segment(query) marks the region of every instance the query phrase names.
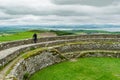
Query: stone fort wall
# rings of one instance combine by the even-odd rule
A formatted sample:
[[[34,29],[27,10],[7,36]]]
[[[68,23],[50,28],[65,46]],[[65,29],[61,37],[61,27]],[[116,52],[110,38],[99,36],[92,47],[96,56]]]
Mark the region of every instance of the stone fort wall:
[[[58,40],[62,40],[75,39],[86,39],[90,38],[91,39],[92,38],[97,39],[98,38],[102,38],[106,39],[107,38],[111,38],[115,39],[118,38],[116,39],[120,38],[120,35],[106,35],[102,34],[104,35],[81,35],[73,36],[75,35],[71,36],[64,36],[52,37],[40,38],[39,37],[38,42],[45,42]],[[31,39],[25,39],[27,40],[14,41],[2,43],[0,43],[0,50],[1,50],[13,47],[27,44],[32,44],[33,42],[33,40]]]
[[[29,58],[25,59],[21,59],[14,67],[10,73],[6,78],[6,80],[23,80],[24,75],[27,73],[30,75],[34,74],[35,72],[43,68],[53,64],[57,63],[73,58],[77,56],[78,57],[90,57],[92,56],[97,57],[101,56],[102,57],[115,57],[120,58],[120,52],[119,54],[120,48],[120,35],[79,35],[75,36],[64,36],[52,37],[40,38],[38,39],[38,43],[36,44],[21,48],[15,51],[15,52],[3,57],[0,57],[0,67],[4,66],[8,63],[13,60],[22,53],[24,53],[31,50],[38,48],[43,48],[43,47],[47,48],[51,48],[49,49],[41,52],[37,52],[39,53],[38,55],[30,56]],[[33,43],[32,39],[29,39],[25,40],[17,41],[1,43],[0,46],[0,50],[8,49],[9,48],[18,46],[22,45],[31,44]],[[83,51],[87,51],[88,50],[98,50],[103,51],[101,50],[111,51],[111,50],[116,52],[114,53],[110,53],[106,54],[101,52],[102,53],[93,53],[95,54],[88,53],[84,55],[80,53]],[[77,52],[79,53],[77,54],[73,54]],[[12,79],[15,78],[17,79]]]
[[[120,42],[119,44],[117,43],[108,44],[100,43],[89,43],[85,44],[68,44],[61,46],[53,47],[52,49],[48,50],[43,50],[42,52],[38,52],[38,54],[25,59],[23,59],[17,64],[16,65],[11,72],[7,77],[7,79],[11,76],[15,78],[17,79],[15,80],[23,80],[24,75],[27,73],[29,73],[29,75],[31,75],[38,71],[39,70],[46,67],[51,65],[57,63],[73,58],[76,58],[73,56],[82,57],[113,57],[120,58],[120,51],[119,53],[120,47]],[[103,50],[110,51],[112,50],[116,52],[112,52],[110,53],[106,52],[102,53],[104,52],[92,53],[86,53],[84,54],[80,52],[84,51],[88,51],[86,50],[97,50],[101,51]],[[74,54],[77,52],[79,52],[79,54]],[[73,52],[72,54],[70,53]],[[71,54],[68,54],[69,53]]]
[[[101,38],[103,39],[74,39],[62,40],[58,41],[60,40],[48,42],[35,44],[33,45],[21,48],[12,53],[9,54],[3,57],[0,57],[0,67],[4,66],[15,58],[21,54],[31,50],[33,49],[45,47],[50,47],[58,45],[61,45],[62,43],[62,45],[70,43],[78,43],[82,42],[80,43],[86,42],[89,43],[89,42],[91,43],[85,46],[85,44],[82,45],[81,43],[81,45],[83,46],[78,48],[84,50],[85,48],[89,49],[91,46],[91,48],[94,47],[92,48],[107,49],[108,47],[108,50],[114,50],[119,49],[119,44],[113,44],[115,43],[113,42],[118,43],[120,42],[120,39],[105,39]],[[106,47],[103,46],[103,43],[106,43],[107,41]],[[108,45],[112,43],[112,46]],[[72,47],[71,50],[73,50]],[[102,46],[97,46],[100,45]],[[65,47],[64,45],[63,47]],[[61,53],[63,53],[62,51]],[[100,44],[97,44],[98,43]]]

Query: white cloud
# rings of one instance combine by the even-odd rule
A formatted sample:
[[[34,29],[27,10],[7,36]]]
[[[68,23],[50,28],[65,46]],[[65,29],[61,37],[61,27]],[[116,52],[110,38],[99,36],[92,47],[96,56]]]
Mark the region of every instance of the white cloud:
[[[118,3],[118,0],[82,0],[0,0],[0,24],[41,24],[45,23],[50,24],[58,24],[75,23],[120,23],[119,20],[120,22],[119,16],[120,18],[120,0]]]
[[[78,4],[83,5],[97,6],[107,6],[113,4],[115,4],[120,1],[116,0],[52,0],[55,4],[64,5],[80,5]]]

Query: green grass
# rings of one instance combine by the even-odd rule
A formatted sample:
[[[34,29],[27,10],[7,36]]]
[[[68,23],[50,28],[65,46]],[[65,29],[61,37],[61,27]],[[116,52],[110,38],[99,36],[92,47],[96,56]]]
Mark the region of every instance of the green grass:
[[[42,30],[28,30],[30,31],[20,32],[16,33],[7,35],[1,34],[3,36],[0,36],[0,42],[12,41],[19,40],[32,38],[32,35],[35,33],[39,33],[37,34],[47,32],[53,32],[58,35],[60,36],[65,35],[71,35],[72,33],[65,31],[56,31]],[[8,33],[7,32],[7,34],[8,34]]]
[[[4,35],[0,36],[0,42],[11,41],[25,39],[32,38],[32,36],[34,33],[35,32],[25,31],[27,32],[22,32],[14,34],[8,35]]]
[[[51,66],[43,69],[38,72],[31,77],[30,80],[120,80],[120,59],[114,58],[80,58],[82,59],[78,59],[76,62],[68,61],[64,62],[54,65]]]

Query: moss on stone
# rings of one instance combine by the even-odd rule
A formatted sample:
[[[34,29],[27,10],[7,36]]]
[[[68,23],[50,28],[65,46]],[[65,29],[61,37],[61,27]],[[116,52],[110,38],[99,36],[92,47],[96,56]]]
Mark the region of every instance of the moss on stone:
[[[26,72],[23,77],[23,80],[27,80],[30,76],[31,75],[27,72]]]
[[[97,42],[70,42],[72,43],[59,44],[61,45],[53,46],[53,48],[49,51],[52,52],[55,54],[60,53],[57,49],[53,49],[56,47],[60,47],[67,46],[76,45],[85,44],[89,44],[94,43],[99,44],[99,42],[95,43]],[[28,58],[32,56],[34,56],[41,53],[41,52],[45,50],[49,50],[48,47],[42,47],[44,48],[39,48],[31,51],[26,53],[28,54],[24,55],[23,56],[24,59]],[[102,45],[103,43],[110,44],[114,44],[112,43],[116,44],[114,43],[118,44],[118,41],[117,43],[115,42],[111,43],[113,42],[103,42]]]
[[[32,57],[38,55],[44,51],[48,51],[53,53],[53,55],[55,55],[59,54],[61,59],[68,59],[61,54],[65,54],[63,53],[62,53],[58,50],[56,48],[67,46],[76,45],[84,44],[82,45],[87,44],[92,44],[90,43],[99,44],[120,44],[120,42],[111,42],[113,41],[109,42],[105,41],[106,42],[91,42],[93,41],[89,42],[83,41],[84,42],[80,41],[82,42],[71,42],[58,45],[54,46],[50,47],[52,48],[47,47],[39,48],[35,49],[31,48],[31,51],[24,53],[26,54],[20,54],[23,56],[18,60],[17,60],[13,66],[8,70],[7,74],[11,73],[10,72],[18,61],[21,59],[29,59],[27,58]],[[120,53],[120,51],[114,51],[100,50],[91,50],[87,51],[77,51],[82,54],[80,55],[83,55],[87,53],[95,53],[99,52],[104,53]]]

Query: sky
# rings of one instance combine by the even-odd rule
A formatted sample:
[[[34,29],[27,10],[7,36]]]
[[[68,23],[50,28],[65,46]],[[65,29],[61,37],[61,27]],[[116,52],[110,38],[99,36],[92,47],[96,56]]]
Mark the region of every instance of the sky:
[[[120,24],[120,0],[0,0],[0,24],[6,25],[7,24]]]

